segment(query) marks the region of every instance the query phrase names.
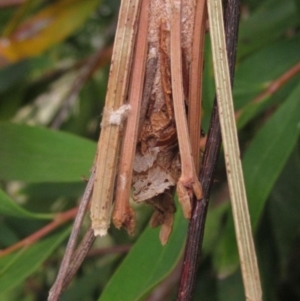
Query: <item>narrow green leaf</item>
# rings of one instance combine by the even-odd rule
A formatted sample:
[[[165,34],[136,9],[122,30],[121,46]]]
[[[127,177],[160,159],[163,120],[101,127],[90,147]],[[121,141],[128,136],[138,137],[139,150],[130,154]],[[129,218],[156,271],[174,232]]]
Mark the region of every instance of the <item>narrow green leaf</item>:
[[[24,249],[17,253],[9,256],[4,257],[0,259],[0,295],[4,293],[8,290],[13,288],[19,284],[38,269],[41,265],[52,253],[67,236],[70,231],[70,229],[62,231],[40,242],[35,244],[28,249]]]
[[[79,181],[83,175],[88,176],[94,157],[96,146],[93,142],[67,133],[58,132],[43,128],[7,123],[0,123],[0,179],[7,180],[19,180],[29,182],[68,182]]]
[[[34,213],[24,209],[20,206],[16,204],[13,200],[10,199],[8,195],[6,195],[0,188],[0,214],[14,217],[25,218],[47,219],[50,219],[54,216],[51,214],[44,214]]]
[[[299,124],[300,120],[299,109],[300,84],[293,91],[285,102],[275,113],[264,126],[256,136],[247,150],[243,159],[243,164],[247,194],[249,203],[249,208],[253,229],[255,229],[258,223],[266,201],[287,160],[295,147],[299,134]],[[224,235],[216,249],[214,258],[215,264],[220,274],[225,275],[229,274],[235,270],[238,265],[238,257],[232,217],[230,214]]]
[[[287,160],[295,147],[299,134],[300,124],[299,105],[300,85],[298,85],[290,95],[285,102],[275,113],[268,122],[256,136],[250,147],[245,154],[243,161],[248,198],[249,198],[251,219],[254,227],[256,228],[266,200],[271,190],[282,170]]]
[[[173,231],[168,243],[164,246],[161,245],[158,238],[158,229],[153,229],[147,228],[143,233],[110,280],[99,299],[99,301],[109,301],[113,300],[124,301],[129,301],[144,300],[143,298],[174,269],[180,258],[184,247],[187,227],[187,222],[182,215],[181,210],[177,211]]]

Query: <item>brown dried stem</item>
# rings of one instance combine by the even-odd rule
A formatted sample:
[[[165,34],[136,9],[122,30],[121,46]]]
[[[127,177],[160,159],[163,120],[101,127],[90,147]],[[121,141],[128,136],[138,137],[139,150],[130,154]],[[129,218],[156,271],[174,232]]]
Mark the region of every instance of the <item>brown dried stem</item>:
[[[201,250],[202,246],[206,215],[210,193],[214,178],[214,173],[219,153],[221,142],[221,134],[217,103],[215,99],[207,140],[205,151],[203,157],[202,167],[200,173],[200,179],[203,189],[203,197],[201,201],[195,202],[189,227],[188,232],[187,242],[185,250],[184,259],[181,276],[177,299],[177,301],[192,301]],[[239,0],[228,0],[225,10],[225,26],[227,53],[230,72],[231,84],[233,83],[234,71],[236,55],[237,36],[238,32],[239,14],[240,5]]]
[[[200,200],[202,196],[202,190],[200,182],[198,180],[195,169],[189,137],[188,127],[186,117],[183,86],[182,73],[181,33],[181,6],[182,4],[180,0],[172,0],[172,17],[171,26],[170,47],[171,69],[172,91],[175,119],[179,145],[181,164],[181,175],[177,184],[177,190],[179,201],[180,201],[186,218],[190,218],[191,212],[191,201],[193,197],[193,193],[195,194],[197,199]]]
[[[62,292],[66,289],[72,280],[77,271],[86,257],[96,238],[93,233],[93,229],[89,228],[87,232],[85,234],[82,240],[74,253],[73,257],[72,255],[72,260],[64,277],[62,286],[61,291]]]
[[[91,196],[94,183],[95,168],[93,168],[92,172],[79,206],[77,215],[76,216],[66,250],[62,261],[60,267],[56,280],[49,292],[48,301],[57,301],[62,291],[64,279],[67,272],[76,246],[77,240],[83,219]]]
[[[128,117],[125,130],[122,139],[122,146],[117,181],[115,200],[115,204],[113,216],[113,223],[118,228],[124,227],[132,235],[135,227],[135,215],[129,204],[130,190],[131,188],[133,163],[135,155],[139,125],[141,102],[143,95],[144,80],[147,51],[148,14],[149,4],[149,0],[143,0],[140,16],[138,28],[135,52],[132,65],[132,74],[128,96],[131,109],[130,114]]]
[[[202,246],[204,230],[210,192],[214,178],[214,173],[217,163],[221,142],[221,133],[218,115],[217,101],[215,100],[214,106],[210,123],[210,128],[207,136],[207,140],[200,173],[200,179],[203,190],[203,198],[199,201],[194,200],[194,207],[189,225],[184,257],[179,288],[178,292],[177,301],[188,301],[192,300],[201,250]]]
[[[92,225],[95,235],[105,235],[110,224],[112,202],[114,191],[117,163],[120,147],[121,129],[130,107],[125,105],[125,101],[127,94],[130,68],[136,32],[141,0],[129,0],[121,2],[118,25],[116,34],[108,86],[102,122],[102,128],[98,144],[96,162],[96,171],[94,187],[91,203],[91,215]]]
[[[189,83],[188,124],[192,151],[196,172],[198,175],[200,168],[200,137],[199,133],[201,126],[201,115],[202,93],[202,81],[204,57],[204,45],[207,13],[206,8],[206,0],[199,0],[196,4],[194,27],[193,35],[192,54]]]
[[[123,245],[104,248],[92,250],[90,250],[96,238],[93,233],[93,229],[89,228],[76,250],[73,256],[69,267],[64,279],[62,290],[63,291],[68,287],[75,275],[77,271],[86,257],[105,255],[116,253],[125,253],[129,251],[132,245]]]

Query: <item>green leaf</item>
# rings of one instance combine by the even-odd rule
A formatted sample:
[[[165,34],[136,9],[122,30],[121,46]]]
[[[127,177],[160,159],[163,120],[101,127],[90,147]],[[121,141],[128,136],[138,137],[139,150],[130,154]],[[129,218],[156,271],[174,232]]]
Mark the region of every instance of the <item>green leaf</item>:
[[[66,200],[70,205],[72,201],[79,199],[78,198],[83,192],[85,188],[86,184],[83,180],[79,182],[61,182],[57,183],[53,182],[43,183],[34,183],[26,185],[18,191],[18,195],[27,199],[24,208],[30,211],[35,212],[48,212],[50,207],[51,209],[56,199]],[[60,208],[61,211],[65,208]]]
[[[41,74],[42,71],[49,70],[52,66],[53,62],[50,57],[44,56],[40,56],[38,57],[30,58],[22,60],[10,65],[2,67],[0,70],[0,93],[7,92],[8,89],[15,89],[18,85],[23,84],[33,79],[36,79],[37,74]]]
[[[28,76],[29,70],[30,72],[31,61],[29,60],[24,60],[17,63],[13,64],[12,64],[1,69],[0,70],[0,80],[1,78],[0,85],[0,92],[3,92],[17,84],[26,78],[26,73]]]
[[[288,98],[263,127],[254,139],[245,154],[243,161],[244,174],[248,199],[250,215],[253,229],[256,228],[269,195],[287,160],[295,147],[299,134],[299,123],[300,119],[299,110],[299,106],[300,84],[292,92]],[[215,264],[220,274],[225,275],[232,273],[238,267],[238,256],[234,231],[234,226],[231,213],[224,234],[219,244],[214,255]]]
[[[300,187],[299,183],[300,175],[300,159],[299,144],[297,149],[290,158],[288,163],[277,181],[270,197],[269,205],[270,211],[271,230],[274,234],[275,239],[279,255],[279,260],[278,262],[284,274],[286,274],[290,259],[289,256],[300,232],[294,229],[300,229],[300,221],[299,217],[300,207],[299,197],[300,193]]]
[[[261,9],[250,15],[248,19],[241,23],[239,34],[238,55],[239,57],[247,55],[251,52],[273,41],[285,33],[289,29],[298,24],[300,20],[297,14],[296,6],[294,1],[291,0],[287,1],[275,1],[268,6]]]
[[[299,124],[300,120],[299,109],[300,84],[292,92],[285,102],[278,109],[268,122],[256,136],[246,153],[243,159],[243,164],[245,176],[245,180],[247,185],[247,192],[250,208],[251,219],[254,227],[256,227],[263,209],[265,202],[288,159],[295,147],[299,136]]]
[[[19,206],[12,200],[0,189],[0,214],[14,217],[25,218],[47,219],[49,219],[53,218],[53,214],[42,214],[34,213],[24,209],[20,206]]]
[[[50,130],[43,128],[6,123],[0,123],[0,178],[4,180],[19,180],[29,182],[70,182],[79,181],[83,175],[88,176],[93,160],[96,148],[95,143],[85,139],[69,134]]]
[[[123,254],[111,254],[109,255],[103,256],[97,258],[96,262],[93,263],[92,266],[88,266],[88,272],[81,275],[77,275],[76,279],[73,280],[73,285],[68,288],[63,294],[60,299],[60,301],[70,301],[95,300],[95,291],[101,291],[106,284],[108,280],[112,273],[113,266],[115,266],[122,255]]]
[[[177,211],[173,228],[173,232],[167,244],[163,246],[159,243],[158,235],[159,229],[153,229],[147,228],[143,233],[112,277],[98,300],[101,301],[112,301],[110,300],[127,301],[144,300],[143,298],[173,270],[181,256],[184,247],[187,227],[187,222],[182,215],[181,210]]]
[[[214,206],[211,202],[208,209],[206,220],[205,223],[204,238],[202,248],[202,254],[208,254],[212,252],[215,248],[216,245],[218,241],[222,235],[223,223],[224,216],[230,208],[230,202],[228,201]]]
[[[217,283],[218,301],[228,301],[226,300],[235,301],[245,300],[245,295],[243,286],[242,277],[240,271],[238,271],[232,275],[231,276],[224,279],[218,279]]]
[[[0,234],[1,240],[0,238],[1,248],[6,248],[18,242],[19,241],[19,237],[15,231],[11,226],[7,224],[5,220],[2,220],[0,223]]]
[[[276,243],[275,243],[272,226],[269,216],[270,203],[269,198],[267,204],[256,234],[256,242],[257,258],[259,267],[264,301],[274,301],[279,299],[276,296],[277,292],[273,289],[278,286],[278,279],[282,279],[278,268],[280,260],[279,260]]]
[[[15,254],[1,258],[0,261],[0,295],[13,288],[19,284],[38,269],[41,265],[52,253],[68,235],[70,231],[69,227],[68,229],[61,232],[43,240],[26,249],[26,248]]]

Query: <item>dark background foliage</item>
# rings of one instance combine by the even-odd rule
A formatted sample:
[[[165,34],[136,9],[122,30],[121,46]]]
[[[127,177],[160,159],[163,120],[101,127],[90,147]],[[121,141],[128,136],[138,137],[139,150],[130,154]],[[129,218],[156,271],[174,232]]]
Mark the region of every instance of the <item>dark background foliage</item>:
[[[2,36],[0,43],[0,214],[0,246],[3,251],[30,236],[29,242],[17,249],[0,255],[0,301],[9,300],[45,300],[56,275],[64,251],[77,204],[85,185],[81,177],[88,177],[93,161],[107,82],[111,49],[120,1],[100,0],[15,1],[0,1],[0,25]],[[235,83],[233,91],[247,192],[265,301],[300,301],[300,266],[299,262],[300,242],[300,184],[300,154],[299,150],[300,98],[300,45],[299,24],[300,2],[296,0],[244,0],[242,4]],[[149,229],[147,223],[152,209],[145,206],[136,206],[138,225],[135,235],[131,238],[124,232],[112,228],[107,237],[97,240],[91,252],[61,300],[83,301],[96,300],[175,300],[178,277],[181,269],[176,268],[181,259],[187,225],[178,208],[174,229],[169,243],[164,248],[159,244],[157,230]],[[220,301],[224,300],[239,301],[244,299],[224,164],[221,154],[206,224],[204,244],[194,300]],[[207,132],[214,95],[214,89],[210,45],[208,36],[205,50],[203,130]],[[54,227],[45,236],[40,232],[48,223]],[[54,224],[59,213],[61,224]],[[83,227],[88,226],[88,216]],[[40,234],[38,241],[33,239]]]

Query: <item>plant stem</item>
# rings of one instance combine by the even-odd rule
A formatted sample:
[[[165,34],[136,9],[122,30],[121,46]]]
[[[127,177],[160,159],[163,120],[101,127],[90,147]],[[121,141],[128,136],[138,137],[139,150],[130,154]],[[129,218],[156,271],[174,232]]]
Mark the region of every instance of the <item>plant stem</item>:
[[[246,105],[245,107],[237,111],[236,111],[235,115],[237,120],[240,118],[244,111],[249,105],[253,105],[261,103],[265,101],[265,100],[273,95],[281,88],[290,80],[294,78],[296,75],[300,73],[300,63],[297,63],[297,64],[293,66],[277,78],[270,82],[270,84],[266,87],[267,88],[263,91]]]
[[[220,118],[220,122],[228,182],[236,237],[239,255],[246,300],[251,301],[257,301],[262,300],[262,293],[259,272],[253,239],[249,212],[245,185],[240,154],[237,130],[235,121],[231,82],[230,77],[226,53],[226,46],[223,19],[223,10],[221,0],[208,0],[208,10],[212,49],[215,81],[217,96]]]
[[[194,201],[194,206],[189,226],[187,242],[185,250],[184,258],[177,301],[187,301],[192,300],[196,277],[199,260],[201,253],[206,216],[209,198],[214,176],[214,173],[218,157],[221,143],[221,133],[218,112],[218,107],[215,99],[206,146],[203,158],[203,162],[200,174],[200,181],[202,185],[203,193],[203,198],[199,201]],[[236,50],[238,30],[240,4],[238,0],[228,0],[225,10],[225,28],[227,52],[230,73],[231,85],[233,82],[236,54]]]
[[[181,166],[181,175],[177,183],[177,195],[183,209],[184,215],[186,218],[190,218],[191,214],[191,206],[190,203],[194,193],[198,200],[200,200],[202,196],[202,188],[198,180],[193,159],[191,145],[189,137],[188,126],[185,111],[184,93],[183,89],[182,66],[181,39],[181,9],[182,3],[178,0],[174,0],[171,2],[172,6],[172,16],[170,40],[170,51],[171,71],[172,91],[174,111],[180,154]]]
[[[201,145],[199,140],[200,140],[199,130],[201,127],[201,120],[202,88],[202,84],[204,60],[204,48],[206,25],[207,17],[206,0],[199,0],[196,4],[195,18],[194,25],[193,35],[192,52],[192,57],[189,74],[190,74],[189,83],[188,106],[188,123],[191,146],[195,167],[197,174],[199,173],[201,156],[200,155],[200,149]]]
[[[130,249],[132,245],[122,245],[103,248],[92,250],[90,250],[96,238],[93,233],[93,229],[89,228],[83,238],[73,255],[72,260],[69,267],[64,279],[62,289],[62,293],[68,287],[75,275],[78,270],[81,266],[85,258],[93,256],[93,257],[97,256],[101,256],[116,253],[114,254],[120,253],[118,254],[127,253]]]
[[[178,294],[177,301],[185,301],[192,300],[196,277],[199,259],[201,252],[207,210],[211,187],[213,182],[213,177],[219,153],[221,142],[221,134],[219,121],[217,104],[215,99],[206,146],[203,158],[202,167],[200,173],[200,181],[202,185],[203,193],[203,198],[199,201],[194,200],[194,206],[188,230],[188,234],[184,257]]]
[[[60,266],[60,268],[55,282],[50,290],[49,294],[48,301],[57,301],[62,291],[64,280],[67,272],[69,268],[72,257],[76,246],[77,240],[82,222],[89,202],[92,193],[94,182],[95,172],[95,168],[93,168],[92,172],[84,193],[78,209],[78,212],[76,216],[72,230],[64,256]]]
[[[52,222],[48,224],[31,235],[22,240],[7,248],[3,250],[0,250],[0,258],[5,256],[23,247],[27,247],[33,244],[43,237],[71,219],[73,219],[76,215],[78,211],[77,207],[69,210],[65,212],[57,214]]]
[[[141,0],[129,0],[127,1],[121,1],[118,23],[115,39],[105,104],[101,126],[101,131],[98,143],[95,169],[96,167],[93,193],[91,200],[91,215],[92,227],[96,236],[98,235],[102,236],[106,234],[111,222],[111,212],[114,192],[118,158],[120,153],[121,131],[125,120],[130,110],[130,106],[126,102],[127,93],[131,67],[132,55],[134,49],[137,26],[140,10]]]
[[[143,96],[145,69],[147,58],[148,43],[147,39],[149,0],[142,0],[140,16],[138,23],[135,51],[132,64],[130,85],[128,95],[129,103],[131,107],[131,111],[128,117],[125,130],[122,139],[122,144],[117,178],[117,182],[115,196],[115,204],[113,216],[113,224],[119,229],[123,226],[129,234],[133,234],[135,226],[135,214],[130,206],[129,202],[132,179],[133,164],[135,155],[138,136],[138,132],[141,106],[141,100]]]
[[[72,260],[70,264],[63,280],[63,283],[61,291],[62,292],[66,289],[72,280],[75,274],[81,265],[86,256],[93,244],[96,238],[94,235],[93,231],[90,227],[87,232],[85,234],[82,240],[74,253],[73,257],[72,255]]]

